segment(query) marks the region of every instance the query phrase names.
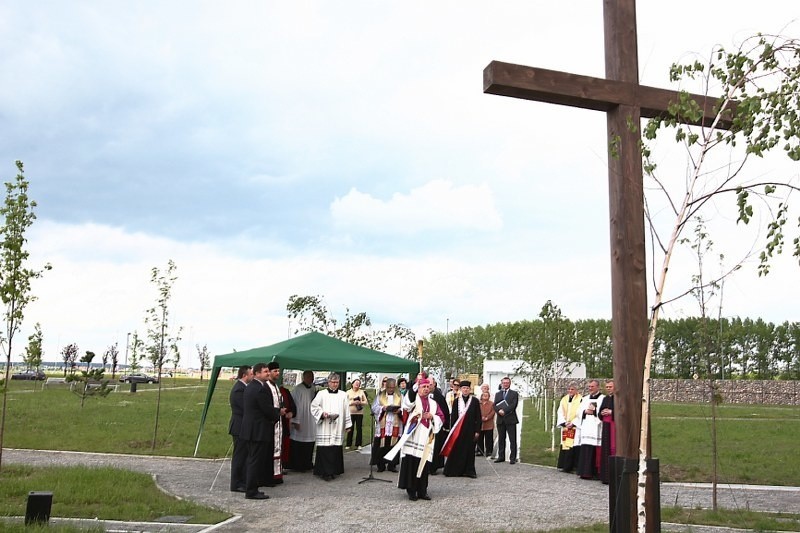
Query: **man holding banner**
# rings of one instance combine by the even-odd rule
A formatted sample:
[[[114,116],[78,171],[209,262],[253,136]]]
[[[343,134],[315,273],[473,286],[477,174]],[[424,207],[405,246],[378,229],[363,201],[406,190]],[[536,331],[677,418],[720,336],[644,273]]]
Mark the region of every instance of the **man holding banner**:
[[[447,458],[443,472],[445,476],[451,477],[463,476],[473,478],[477,477],[475,466],[475,446],[480,433],[482,422],[479,401],[471,394],[472,390],[471,382],[465,380],[460,382],[460,395],[455,398],[450,416],[451,426],[451,431],[443,446],[441,454]]]
[[[435,434],[439,432],[444,422],[444,416],[438,404],[429,396],[431,384],[427,378],[417,380],[417,393],[414,402],[404,402],[404,408],[409,412],[403,436],[386,456],[386,460],[391,462],[399,451],[401,455],[400,471],[398,483],[398,488],[406,490],[410,501],[431,500],[428,491],[428,481],[430,465],[433,459]]]

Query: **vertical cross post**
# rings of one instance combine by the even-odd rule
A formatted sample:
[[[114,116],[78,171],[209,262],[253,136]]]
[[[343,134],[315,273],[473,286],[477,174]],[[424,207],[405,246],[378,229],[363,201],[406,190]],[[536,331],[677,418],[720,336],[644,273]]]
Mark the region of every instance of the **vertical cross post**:
[[[616,433],[616,452],[619,457],[630,459],[638,458],[641,423],[644,357],[646,352],[648,326],[646,293],[646,254],[645,249],[642,159],[640,145],[640,108],[637,101],[630,105],[618,105],[607,112],[609,199],[611,265],[613,359],[615,386],[615,420],[621,430]],[[604,0],[604,29],[606,78],[639,86],[635,0]],[[617,490],[617,501],[626,502],[625,508],[610,510],[610,520],[616,531],[635,531],[637,522],[635,510],[636,498],[636,475],[617,478],[624,482]]]

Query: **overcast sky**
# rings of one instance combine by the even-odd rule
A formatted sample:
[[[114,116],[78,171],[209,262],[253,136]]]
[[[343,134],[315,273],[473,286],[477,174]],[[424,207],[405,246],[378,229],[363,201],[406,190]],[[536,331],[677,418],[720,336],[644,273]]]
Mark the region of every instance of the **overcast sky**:
[[[149,271],[175,260],[178,277],[170,306],[173,324],[183,326],[183,359],[196,366],[195,344],[207,344],[213,355],[284,340],[289,330],[285,307],[290,294],[323,295],[331,311],[366,311],[378,325],[402,323],[423,337],[426,331],[536,318],[545,300],[553,300],[570,319],[611,318],[605,114],[482,94],[482,70],[492,59],[597,76],[604,76],[602,2],[271,2],[79,2],[7,0],[0,5],[0,178],[14,178],[14,160],[23,159],[39,218],[30,232],[31,265],[54,265],[32,288],[39,299],[27,309],[23,331],[14,339],[13,360],[18,360],[35,322],[43,324],[45,360],[57,360],[65,343],[100,353],[116,341],[124,355],[127,332],[144,331],[143,317],[156,298]],[[759,3],[677,0],[670,2],[639,2],[638,13],[640,79],[645,84],[668,87],[668,66],[675,60],[705,59],[715,43],[731,47],[755,32],[798,34],[800,6],[795,0],[765,0]],[[751,263],[725,284],[723,315],[761,317],[775,322],[798,321],[798,266],[788,257],[778,262],[768,279],[759,279]],[[752,245],[753,235],[720,230],[714,237],[717,252],[735,255],[736,244]],[[760,174],[797,176],[798,168],[773,157],[756,168]],[[673,292],[684,289],[692,264],[673,269]],[[671,318],[698,313],[694,301],[670,308]],[[681,170],[685,158],[676,146],[664,160]],[[731,223],[724,205],[716,211],[716,219]]]

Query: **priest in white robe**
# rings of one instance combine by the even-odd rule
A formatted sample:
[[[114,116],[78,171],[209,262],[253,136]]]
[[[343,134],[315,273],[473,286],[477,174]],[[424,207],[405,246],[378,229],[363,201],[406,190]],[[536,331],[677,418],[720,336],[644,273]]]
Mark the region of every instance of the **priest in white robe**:
[[[305,472],[314,468],[312,459],[316,437],[317,424],[311,413],[311,404],[317,393],[317,389],[313,382],[315,377],[313,371],[307,370],[303,374],[301,383],[294,387],[291,394],[296,406],[296,416],[291,420],[290,429],[290,451],[288,468],[297,472]]]
[[[385,456],[398,441],[402,432],[402,404],[404,396],[396,391],[396,381],[391,378],[386,380],[384,390],[377,395],[372,405],[372,411],[374,423],[374,436],[372,444],[371,464],[376,465],[379,473],[387,469],[391,472],[397,472],[398,457],[391,461],[386,461]]]
[[[316,443],[317,451],[314,463],[314,474],[326,481],[330,481],[344,472],[343,446],[345,431],[352,426],[347,397],[345,393],[339,390],[340,379],[338,374],[331,374],[328,379],[328,388],[320,391],[311,403],[311,413],[316,424]]]
[[[577,472],[580,477],[586,479],[598,478],[601,455],[602,429],[602,422],[599,412],[604,396],[600,391],[598,380],[591,380],[587,386],[589,394],[582,398],[577,418],[580,431],[579,444],[580,448]]]

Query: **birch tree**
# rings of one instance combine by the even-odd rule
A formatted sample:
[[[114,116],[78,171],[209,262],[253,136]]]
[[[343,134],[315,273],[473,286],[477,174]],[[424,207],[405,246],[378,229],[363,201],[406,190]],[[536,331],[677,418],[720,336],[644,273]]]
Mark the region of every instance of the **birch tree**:
[[[791,193],[800,190],[790,177],[766,178],[749,176],[745,171],[754,158],[761,158],[773,150],[782,151],[793,161],[800,161],[800,42],[782,37],[758,35],[746,40],[736,50],[714,49],[708,61],[673,65],[670,72],[672,81],[690,85],[700,83],[704,95],[716,101],[716,117],[710,125],[699,127],[685,125],[687,118],[698,120],[703,116],[699,105],[686,95],[672,105],[667,116],[649,120],[643,131],[643,168],[658,199],[645,197],[646,215],[651,231],[654,264],[659,263],[656,274],[644,371],[638,494],[638,531],[645,531],[646,520],[644,494],[649,435],[649,404],[650,370],[659,315],[665,303],[688,293],[679,291],[672,299],[665,296],[666,279],[676,247],[689,221],[715,206],[717,199],[726,196],[732,197],[738,216],[735,223],[745,225],[764,217],[766,237],[764,244],[754,244],[758,260],[758,275],[769,274],[772,259],[785,249],[787,224],[791,219],[788,201]],[[683,181],[661,176],[651,149],[654,140],[662,134],[670,134],[687,152],[688,169]],[[671,229],[666,236],[658,233],[658,217],[671,219]],[[800,259],[800,236],[792,241],[792,254]],[[676,193],[675,183],[684,183]],[[722,151],[723,158],[712,157]]]

